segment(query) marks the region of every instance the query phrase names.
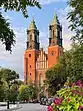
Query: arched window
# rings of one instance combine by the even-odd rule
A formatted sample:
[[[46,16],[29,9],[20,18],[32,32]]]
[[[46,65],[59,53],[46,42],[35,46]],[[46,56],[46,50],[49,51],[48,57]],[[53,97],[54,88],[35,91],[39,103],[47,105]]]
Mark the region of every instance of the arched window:
[[[35,34],[35,41],[37,44],[37,36]]]

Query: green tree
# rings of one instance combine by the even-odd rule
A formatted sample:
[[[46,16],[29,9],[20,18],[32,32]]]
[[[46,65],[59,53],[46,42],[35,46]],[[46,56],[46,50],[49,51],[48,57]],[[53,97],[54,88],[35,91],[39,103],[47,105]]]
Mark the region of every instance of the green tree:
[[[15,35],[13,31],[10,27],[9,23],[2,15],[2,10],[3,8],[6,13],[8,10],[13,11],[11,10],[16,11],[18,11],[16,12],[21,11],[25,18],[27,18],[28,17],[27,6],[32,6],[30,7],[37,6],[38,8],[42,8],[41,7],[38,1],[36,0],[0,0],[0,40],[4,45],[5,43],[6,49],[7,50],[11,52],[12,50],[11,51],[11,46],[15,44]]]
[[[29,99],[31,99],[32,100],[37,98],[37,89],[35,85],[29,85]]]
[[[83,83],[83,46],[82,44],[78,45],[80,44],[73,44],[71,49],[70,50],[65,52],[63,55],[63,56],[60,57],[59,64],[58,64],[54,66],[46,72],[46,76],[47,80],[46,80],[48,84],[48,88],[49,92],[53,95],[55,94],[56,90],[60,90],[58,89],[63,86],[68,77],[70,78],[70,82],[75,81],[81,80]]]
[[[73,71],[72,67],[73,69],[72,64],[72,57],[73,53],[72,50],[67,50],[69,51],[65,51],[63,55],[63,56],[60,57],[59,62],[63,67],[65,74],[66,77],[70,75],[69,74],[71,75],[73,72],[71,71]]]
[[[75,44],[74,46],[73,44],[72,53],[72,58],[71,62],[72,66],[72,72],[70,77],[73,77],[74,79],[74,81],[76,81],[80,79],[83,83],[83,44],[81,45]],[[70,74],[69,73],[69,75],[70,75]]]
[[[68,26],[72,29],[70,30],[73,31],[76,33],[72,38],[73,40],[77,40],[81,43],[83,43],[83,0],[68,0],[68,5],[71,9],[72,8],[68,14],[68,18],[70,23],[70,26]]]
[[[66,80],[66,73],[64,68],[63,65],[59,64],[56,65],[49,69],[48,70],[46,73],[46,79],[47,77],[46,81],[48,85],[48,91],[50,95],[54,95],[55,94],[57,90],[59,90],[61,86],[63,86]]]
[[[4,92],[3,83],[0,79],[0,101],[3,101],[4,99],[4,95],[5,97]]]
[[[29,87],[26,85],[20,85],[19,89],[18,100],[23,101],[28,101],[29,99]]]
[[[2,88],[1,90],[0,88],[0,91],[3,91],[2,97],[3,96],[5,97],[3,99],[6,101],[7,100],[15,102],[13,101],[15,101],[17,97],[17,93],[18,85],[16,81],[18,80],[19,76],[16,72],[9,69],[1,68],[0,71],[0,78],[1,84],[0,84]]]
[[[32,85],[21,85],[19,88],[19,92],[18,99],[21,101],[25,101],[32,100],[37,98],[37,89],[34,85],[30,84]]]
[[[3,68],[0,70],[0,74],[2,74],[2,78],[4,78],[5,82],[6,80],[8,84],[11,85],[11,83],[12,83],[17,79],[19,78],[19,74],[18,74],[14,71],[10,69]]]
[[[0,101],[3,101],[4,97],[4,92],[2,84],[3,85],[2,79],[2,75],[0,73]]]
[[[21,80],[18,80],[17,83],[19,86],[24,84],[25,83]]]
[[[10,88],[10,90],[9,97],[8,97],[10,102],[16,103],[14,102],[17,101],[18,91],[18,84],[13,84]]]
[[[66,51],[60,60],[60,63],[63,64],[64,64],[65,72],[66,70],[66,75],[72,79],[74,81],[76,81],[80,79],[82,82],[83,80],[83,52],[82,48],[83,50],[83,45],[81,44],[73,44],[71,49],[68,51]]]

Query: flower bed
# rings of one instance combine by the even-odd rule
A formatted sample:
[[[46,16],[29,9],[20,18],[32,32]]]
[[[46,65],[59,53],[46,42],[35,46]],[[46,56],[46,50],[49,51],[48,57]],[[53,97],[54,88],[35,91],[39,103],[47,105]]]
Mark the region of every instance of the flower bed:
[[[48,111],[83,111],[83,85],[81,81],[80,80],[75,83],[72,83],[71,87],[68,86],[68,85],[64,88],[63,88],[57,92],[57,98],[55,98],[54,102],[50,105],[52,106],[48,106]]]

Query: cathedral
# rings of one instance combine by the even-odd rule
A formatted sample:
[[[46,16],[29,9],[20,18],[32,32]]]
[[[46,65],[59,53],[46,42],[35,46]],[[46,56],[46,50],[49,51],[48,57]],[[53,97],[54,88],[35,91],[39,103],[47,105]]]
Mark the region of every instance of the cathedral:
[[[49,38],[48,36],[49,42],[48,48],[48,52],[47,54],[43,48],[40,48],[39,35],[39,31],[35,23],[34,18],[31,22],[27,30],[27,43],[26,41],[27,46],[24,54],[24,80],[25,84],[28,84],[30,81],[36,84],[37,85],[43,85],[44,80],[46,79],[45,74],[46,71],[54,65],[58,63],[59,59],[59,57],[63,54],[62,37],[62,26],[61,26],[57,16],[55,12],[52,20],[52,21],[49,26]]]

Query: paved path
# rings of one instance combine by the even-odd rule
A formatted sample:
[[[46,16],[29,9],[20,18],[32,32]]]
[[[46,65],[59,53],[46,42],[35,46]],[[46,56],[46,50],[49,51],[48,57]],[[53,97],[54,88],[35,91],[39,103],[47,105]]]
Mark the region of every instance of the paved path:
[[[21,108],[16,111],[47,111],[47,106],[42,105],[38,104],[26,103],[28,104],[22,104],[22,108]]]
[[[17,105],[10,104],[9,106],[11,110],[11,108],[16,108]],[[3,110],[7,109],[7,106],[0,106],[0,110]]]

